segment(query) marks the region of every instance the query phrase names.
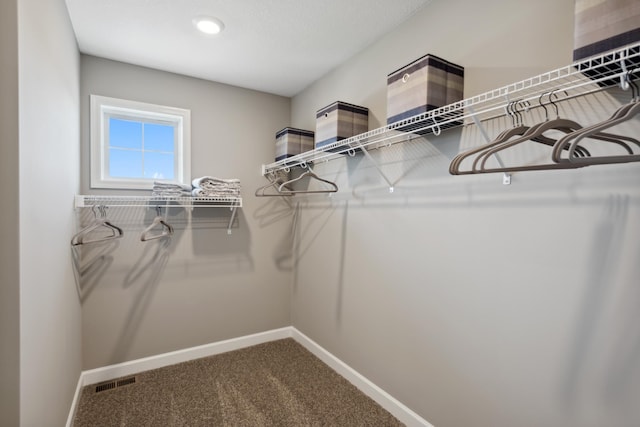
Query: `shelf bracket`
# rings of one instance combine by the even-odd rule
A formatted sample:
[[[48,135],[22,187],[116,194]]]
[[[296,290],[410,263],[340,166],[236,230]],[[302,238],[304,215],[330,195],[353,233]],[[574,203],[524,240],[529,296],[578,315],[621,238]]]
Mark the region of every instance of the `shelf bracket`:
[[[492,142],[483,124],[478,118],[473,106],[469,105],[467,107],[471,114],[472,119],[480,131],[487,144],[488,143]],[[507,173],[503,173],[503,179],[502,181],[503,185],[511,185],[511,174]],[[495,153],[495,157],[499,164],[501,168],[505,167],[499,155]]]
[[[621,51],[619,55],[620,59],[620,64],[622,72],[620,75],[620,86],[622,90],[628,90],[630,86],[629,87],[628,76],[628,71],[626,66],[625,59],[626,59],[624,53]]]
[[[358,142],[358,146],[373,165],[389,186],[389,193],[394,193],[394,185],[382,170],[362,143]],[[347,153],[351,156],[355,155],[355,152],[352,147]]]
[[[232,226],[236,216],[237,212],[237,207],[231,207],[230,209],[231,211],[231,215],[227,230],[227,234],[230,235],[232,234]]]

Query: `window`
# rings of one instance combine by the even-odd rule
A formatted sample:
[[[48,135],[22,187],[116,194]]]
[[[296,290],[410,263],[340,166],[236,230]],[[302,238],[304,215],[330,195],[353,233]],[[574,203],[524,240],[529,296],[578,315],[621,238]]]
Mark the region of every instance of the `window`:
[[[190,110],[99,96],[91,94],[91,188],[151,189],[154,181],[159,181],[182,184],[190,184]]]

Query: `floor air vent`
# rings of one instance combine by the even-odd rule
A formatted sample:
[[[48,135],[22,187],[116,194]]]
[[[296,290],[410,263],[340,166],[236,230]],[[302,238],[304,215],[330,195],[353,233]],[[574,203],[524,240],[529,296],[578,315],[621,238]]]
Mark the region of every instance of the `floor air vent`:
[[[95,393],[96,393],[113,389],[135,383],[137,378],[135,377],[130,377],[118,380],[110,381],[106,383],[98,384],[95,388]]]
[[[136,381],[136,377],[131,377],[123,379],[117,381],[117,387],[119,387],[135,383]]]

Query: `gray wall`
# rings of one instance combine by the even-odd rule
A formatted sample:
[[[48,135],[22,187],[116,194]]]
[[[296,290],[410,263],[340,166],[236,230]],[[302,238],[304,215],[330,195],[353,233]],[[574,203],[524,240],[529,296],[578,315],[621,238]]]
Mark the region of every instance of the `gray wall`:
[[[72,199],[79,187],[79,55],[64,1],[19,0],[18,5],[19,93],[19,159],[14,155],[12,161],[19,166],[19,180],[3,181],[4,186],[19,188],[20,346],[20,426],[64,425],[81,370],[80,320],[80,306],[71,266],[69,239],[74,230]],[[14,219],[2,227],[19,227]],[[5,205],[12,210],[17,202],[15,198]]]
[[[15,185],[1,185],[0,190],[0,197],[4,202],[0,214],[0,221],[7,226],[0,227],[0,412],[3,416],[3,421],[12,426],[18,425],[19,419],[19,259],[19,187]],[[16,183],[19,179],[18,159],[19,135],[18,106],[18,34],[17,1],[2,1],[0,5],[0,130],[0,183]]]
[[[341,191],[333,197],[311,197],[299,203],[294,253],[296,265],[292,303],[292,324],[438,427],[467,426],[631,426],[640,419],[637,397],[640,393],[639,270],[640,243],[640,164],[597,166],[571,171],[514,173],[511,186],[503,186],[501,175],[450,176],[447,168],[455,153],[483,142],[477,128],[470,126],[372,152],[373,156],[396,186],[394,194],[366,158],[358,156],[315,166],[316,173],[338,182]],[[370,129],[385,123],[386,74],[429,52],[465,66],[465,96],[471,96],[572,62],[573,1],[435,0],[418,15],[292,99],[292,126],[314,129],[314,111],[337,99],[370,107]],[[561,105],[561,114],[589,124],[608,117],[629,95],[608,93]],[[510,125],[505,119],[486,123],[491,136]],[[637,136],[640,123],[636,119],[619,132]],[[541,119],[538,111],[527,116],[530,124]]]
[[[77,254],[82,302],[83,368],[88,369],[227,339],[290,325],[291,245],[291,211],[282,202],[252,197],[254,189],[266,182],[260,174],[260,165],[273,160],[275,132],[289,124],[290,99],[89,56],[81,56],[82,193],[106,193],[89,189],[89,94],[95,94],[190,109],[192,124],[192,176],[214,175],[241,179],[244,202],[230,236],[226,233],[229,209],[197,208],[192,212],[175,208],[170,210],[168,220],[176,230],[167,246],[158,240],[144,243],[139,240],[139,234],[155,216],[155,210],[130,207],[109,209],[108,216],[115,224],[124,228],[125,237],[112,246],[80,247]],[[91,216],[90,209],[76,214],[78,230]]]

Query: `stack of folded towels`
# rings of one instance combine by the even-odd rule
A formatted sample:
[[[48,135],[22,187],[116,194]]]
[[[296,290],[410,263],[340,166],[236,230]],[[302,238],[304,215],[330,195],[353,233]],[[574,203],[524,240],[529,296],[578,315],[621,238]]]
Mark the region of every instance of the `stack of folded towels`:
[[[192,195],[195,197],[215,197],[240,196],[240,179],[223,179],[210,176],[202,176],[204,177],[197,178],[192,181],[193,186]]]
[[[191,196],[192,188],[188,185],[182,185],[170,183],[165,183],[156,181],[153,186],[152,193],[152,197],[182,197]]]

